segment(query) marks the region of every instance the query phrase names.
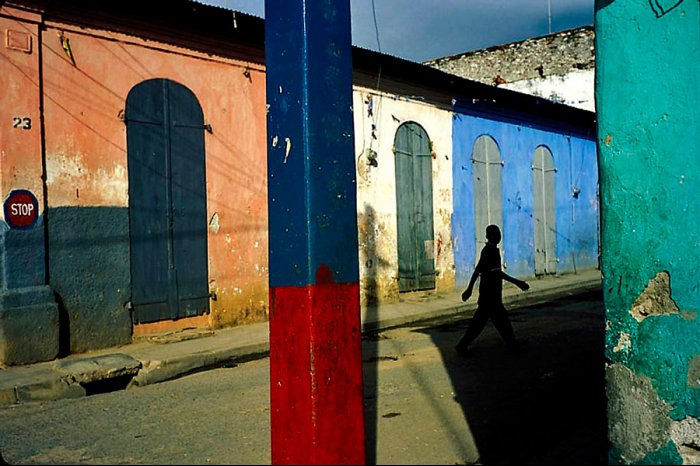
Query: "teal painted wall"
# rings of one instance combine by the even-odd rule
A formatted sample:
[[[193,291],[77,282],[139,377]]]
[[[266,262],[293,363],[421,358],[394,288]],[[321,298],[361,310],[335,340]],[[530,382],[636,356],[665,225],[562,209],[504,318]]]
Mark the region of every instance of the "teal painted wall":
[[[700,3],[696,0],[596,0],[596,96],[600,176],[602,268],[608,331],[606,337],[608,412],[611,464],[697,464],[700,457],[700,323],[697,312],[700,308],[700,201],[700,129],[697,121],[700,110]]]

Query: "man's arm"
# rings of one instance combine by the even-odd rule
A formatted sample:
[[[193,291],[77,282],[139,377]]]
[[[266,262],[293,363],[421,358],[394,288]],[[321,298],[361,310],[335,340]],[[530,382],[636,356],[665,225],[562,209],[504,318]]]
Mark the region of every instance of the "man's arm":
[[[472,274],[469,282],[468,286],[462,294],[462,301],[467,301],[471,295],[472,293],[473,287],[479,275],[478,268],[477,266]]]
[[[512,283],[519,287],[521,290],[525,291],[529,289],[529,285],[524,281],[516,278],[509,275],[504,272],[501,272],[502,276],[503,279]]]

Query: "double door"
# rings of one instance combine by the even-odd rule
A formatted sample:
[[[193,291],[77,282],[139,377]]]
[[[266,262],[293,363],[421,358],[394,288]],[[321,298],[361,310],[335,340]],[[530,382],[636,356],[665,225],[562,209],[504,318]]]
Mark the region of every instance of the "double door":
[[[413,291],[435,288],[434,232],[433,227],[432,173],[432,154],[428,135],[421,126],[413,122],[401,124],[396,133],[394,144],[396,179],[398,258],[399,273],[398,278],[399,291]]]
[[[127,137],[129,184],[130,251],[132,288],[132,303],[134,324],[200,315],[209,311],[205,160],[203,112],[194,94],[184,86],[166,79],[152,79],[139,84],[131,90],[127,99],[125,118]]]

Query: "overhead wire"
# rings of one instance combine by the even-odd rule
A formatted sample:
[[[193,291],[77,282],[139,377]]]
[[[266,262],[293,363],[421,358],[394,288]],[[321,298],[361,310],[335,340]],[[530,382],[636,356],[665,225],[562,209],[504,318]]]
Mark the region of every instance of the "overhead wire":
[[[379,138],[376,135],[377,129],[377,117],[380,113],[382,98],[379,92],[382,71],[381,56],[382,50],[381,46],[379,29],[376,10],[375,0],[371,0],[373,19],[377,44],[377,49],[380,54],[377,81],[375,88],[375,94],[379,100],[376,113],[372,107],[373,105],[372,100],[373,98],[370,94],[370,109],[367,109],[371,112],[372,120],[372,132],[371,130],[372,137],[370,140],[370,152],[372,149],[373,140]]]

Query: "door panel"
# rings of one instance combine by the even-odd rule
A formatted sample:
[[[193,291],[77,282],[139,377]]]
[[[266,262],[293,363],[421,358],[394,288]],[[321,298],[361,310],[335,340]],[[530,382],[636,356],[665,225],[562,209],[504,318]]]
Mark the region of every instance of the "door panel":
[[[409,291],[415,288],[416,269],[417,257],[415,228],[414,187],[414,167],[410,144],[409,132],[401,128],[397,133],[395,143],[395,158],[397,209],[397,229],[399,280],[399,291]]]
[[[163,96],[163,88],[153,81],[149,81],[135,88],[130,92],[126,107],[129,178],[129,210],[132,289],[132,303],[138,303],[140,315],[147,321],[159,320],[161,316],[168,313],[168,222],[167,215],[168,207],[166,153]]]
[[[171,133],[172,187],[173,211],[174,259],[177,275],[178,301],[180,316],[194,316],[207,311],[209,302],[207,276],[202,273],[207,271],[207,245],[206,188],[204,150],[203,115],[195,97],[189,90],[181,86],[171,86],[170,99],[170,109],[173,129]]]

